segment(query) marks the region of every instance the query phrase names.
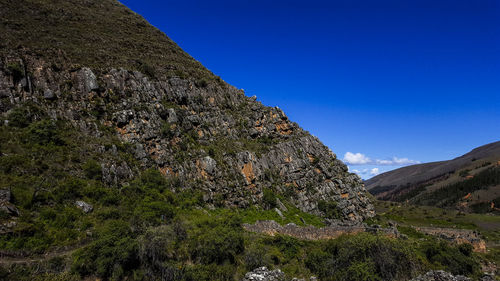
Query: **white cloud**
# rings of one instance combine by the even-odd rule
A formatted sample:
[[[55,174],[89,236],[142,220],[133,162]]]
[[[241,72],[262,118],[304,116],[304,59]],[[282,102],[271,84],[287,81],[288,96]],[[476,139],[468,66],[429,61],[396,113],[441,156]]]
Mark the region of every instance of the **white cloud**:
[[[359,177],[366,180],[367,179],[377,175],[381,173],[382,172],[378,169],[380,168],[364,169],[351,169],[353,168],[348,166],[349,168],[349,172],[357,174]]]
[[[402,166],[415,164],[419,164],[421,161],[411,160],[407,158],[402,158],[394,157],[391,159],[377,159],[373,160],[365,155],[361,153],[357,153],[347,152],[344,156],[344,162],[351,165],[377,165],[398,166]]]
[[[346,164],[357,165],[364,165],[369,164],[371,163],[371,159],[367,157],[363,154],[359,153],[355,153],[347,152],[344,156],[344,162],[348,163]]]
[[[411,160],[407,158],[403,158],[393,157],[392,159],[388,160],[383,160],[377,159],[374,164],[383,165],[402,166],[406,165],[419,164],[420,162],[421,161]]]

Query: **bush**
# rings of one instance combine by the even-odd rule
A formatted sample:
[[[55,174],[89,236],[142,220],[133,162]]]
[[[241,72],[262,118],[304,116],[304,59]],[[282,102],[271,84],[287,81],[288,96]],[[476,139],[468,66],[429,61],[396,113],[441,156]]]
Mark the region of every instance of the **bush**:
[[[49,144],[60,145],[64,145],[64,141],[62,140],[60,131],[55,121],[46,119],[29,125],[27,132],[27,140],[33,143],[42,145]]]
[[[251,271],[255,269],[256,268],[264,266],[269,267],[270,267],[272,263],[270,258],[267,254],[268,249],[266,247],[262,247],[262,245],[253,245],[249,248],[247,248],[243,257],[243,261],[245,265],[246,270]]]
[[[134,212],[134,220],[139,223],[145,225],[156,225],[169,222],[173,218],[175,214],[173,207],[165,201],[160,201],[150,200],[146,198],[135,207]]]
[[[87,184],[87,182],[81,179],[77,178],[68,178],[57,185],[52,192],[52,196],[56,202],[61,203],[66,200],[73,200],[82,196],[84,188]]]
[[[441,267],[445,267],[446,270],[456,275],[472,275],[480,273],[480,268],[479,264],[472,255],[472,246],[464,244],[457,246],[450,246],[444,241],[430,241],[421,245],[421,248],[426,257],[431,263]]]
[[[332,201],[326,201],[322,200],[318,202],[318,208],[323,214],[325,218],[334,219],[338,219],[342,218],[342,216],[341,212],[338,208],[336,202]]]
[[[323,280],[409,280],[415,273],[419,271],[422,265],[420,260],[418,259],[416,250],[402,241],[385,237],[363,233],[356,235],[346,235],[334,240],[328,241],[320,248],[308,253],[305,263],[309,269]]]
[[[208,85],[208,81],[204,78],[200,78],[202,79],[198,79],[195,83],[195,85],[199,88],[206,88]]]
[[[89,179],[101,180],[102,178],[102,168],[97,161],[93,160],[89,160],[83,165],[83,169],[86,177]]]
[[[225,281],[229,281],[234,280],[235,268],[230,265],[221,265],[212,264],[208,265],[199,265],[187,267],[184,275],[182,280],[191,281],[210,281],[214,280]]]
[[[167,122],[163,121],[165,122],[162,122],[160,130],[161,136],[165,137],[166,138],[172,138],[174,136],[175,132],[175,130],[172,130],[171,125]]]
[[[39,118],[43,115],[38,107],[30,103],[28,103],[21,106],[15,108],[11,110],[7,117],[9,121],[9,126],[21,128],[25,128],[30,124],[37,118]]]
[[[263,202],[267,208],[271,209],[276,207],[277,205],[277,203],[276,196],[272,190],[268,188],[264,188],[263,191]]]
[[[166,189],[168,184],[167,181],[160,172],[156,169],[149,169],[144,171],[141,175],[139,179],[139,181],[143,189],[150,189],[159,190],[160,192]]]
[[[278,235],[271,239],[269,244],[273,245],[273,246],[277,247],[287,260],[291,260],[297,256],[302,246],[304,245],[302,241],[292,237],[283,235]]]
[[[221,225],[207,230],[196,237],[193,237],[190,249],[191,255],[193,259],[207,265],[212,263],[221,264],[228,262],[233,264],[236,263],[236,256],[244,252],[244,242],[241,229],[236,229],[225,225]]]
[[[15,83],[19,82],[22,78],[24,75],[24,71],[23,66],[19,63],[9,63],[6,68],[8,73],[13,76],[14,82]]]
[[[148,64],[143,62],[139,62],[139,65],[138,70],[144,74],[151,78],[154,78],[156,73],[156,71],[154,67]]]
[[[98,238],[89,245],[75,252],[73,256],[73,260],[72,271],[77,273],[82,276],[86,276],[96,274],[100,277],[106,279],[111,277],[115,280],[122,280],[125,274],[138,266],[137,251],[138,247],[137,242],[133,239],[131,231],[129,227],[125,222],[119,221],[111,221],[98,231]]]
[[[139,257],[142,264],[146,264],[155,267],[161,267],[162,263],[174,257],[173,244],[178,240],[176,234],[171,226],[164,225],[162,226],[147,229],[144,235],[143,235],[138,238],[139,244]]]

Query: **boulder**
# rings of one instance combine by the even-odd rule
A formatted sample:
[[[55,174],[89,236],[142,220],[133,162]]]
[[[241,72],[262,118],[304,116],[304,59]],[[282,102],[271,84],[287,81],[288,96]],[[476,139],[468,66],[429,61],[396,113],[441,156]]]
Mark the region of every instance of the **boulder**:
[[[48,89],[46,91],[45,89],[44,96],[43,94],[44,99],[49,100],[53,100],[57,98],[57,97],[52,90]]]
[[[84,67],[77,73],[78,86],[81,91],[85,93],[89,93],[90,92],[98,89],[99,87],[96,76],[95,75],[90,68]]]
[[[75,202],[75,205],[79,208],[85,213],[89,213],[93,210],[93,206],[92,205],[80,200]]]
[[[0,189],[0,211],[1,211],[11,216],[19,216],[19,210],[10,202],[11,200],[11,194],[10,190],[6,189]]]
[[[10,202],[11,200],[11,194],[10,190],[6,189],[0,189],[0,202]]]

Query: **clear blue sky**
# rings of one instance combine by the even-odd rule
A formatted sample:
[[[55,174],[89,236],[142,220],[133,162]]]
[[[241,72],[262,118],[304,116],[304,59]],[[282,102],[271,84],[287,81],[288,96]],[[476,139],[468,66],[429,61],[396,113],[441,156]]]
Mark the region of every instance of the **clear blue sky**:
[[[342,159],[347,152],[360,153],[370,158],[366,165],[350,165],[351,170],[367,171],[377,167],[381,173],[399,165],[381,165],[379,161],[395,157],[424,162],[448,159],[458,156],[477,146],[500,140],[500,2],[496,0],[467,1],[455,0],[376,1],[358,0],[334,1],[264,1],[260,0],[202,1],[123,0],[122,2],[164,32],[182,48],[227,82],[246,91],[247,95],[256,95],[265,105],[278,106],[294,121],[318,137]],[[354,161],[363,162],[363,156],[355,155]],[[371,177],[366,171],[362,178]]]

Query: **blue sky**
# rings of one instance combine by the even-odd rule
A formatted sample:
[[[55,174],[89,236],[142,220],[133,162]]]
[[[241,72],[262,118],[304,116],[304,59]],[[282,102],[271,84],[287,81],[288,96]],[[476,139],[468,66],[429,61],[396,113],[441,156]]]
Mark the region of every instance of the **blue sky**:
[[[256,95],[265,105],[278,106],[294,121],[318,137],[336,153],[338,157],[352,163],[349,169],[359,171],[363,178],[410,163],[443,160],[453,158],[481,145],[500,140],[500,2],[496,0],[447,0],[389,1],[383,0],[309,1],[265,1],[259,0],[205,1],[123,0],[122,2],[164,32],[187,52],[228,83],[245,90],[248,96]]]

